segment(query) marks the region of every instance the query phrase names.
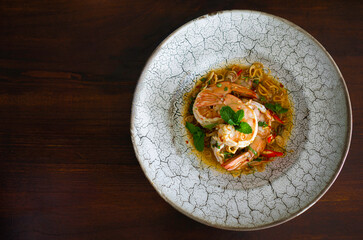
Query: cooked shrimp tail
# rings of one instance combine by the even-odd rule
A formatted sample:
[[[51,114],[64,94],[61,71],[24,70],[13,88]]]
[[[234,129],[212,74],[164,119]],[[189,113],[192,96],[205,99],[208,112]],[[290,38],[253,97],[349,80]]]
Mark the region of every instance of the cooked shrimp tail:
[[[221,165],[224,168],[229,171],[237,170],[243,168],[248,163],[250,158],[251,158],[251,153],[249,152],[245,152],[243,153],[238,155],[231,158]]]

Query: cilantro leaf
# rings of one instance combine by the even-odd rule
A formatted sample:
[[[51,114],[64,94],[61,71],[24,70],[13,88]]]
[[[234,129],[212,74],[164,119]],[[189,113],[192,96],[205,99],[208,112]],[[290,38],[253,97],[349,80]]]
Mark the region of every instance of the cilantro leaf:
[[[249,134],[252,133],[252,129],[250,125],[248,123],[244,122],[240,122],[239,126],[236,127],[236,130],[245,134]]]
[[[281,113],[285,113],[289,110],[286,108],[280,108],[282,109],[278,112]]]
[[[285,108],[284,108],[278,103],[274,104],[270,103],[266,103],[265,106],[269,109],[279,114],[281,113],[285,113],[289,110]]]
[[[260,161],[264,160],[260,157],[257,158],[252,161],[262,162]]]
[[[193,139],[194,145],[198,151],[203,151],[204,149],[204,142],[205,134],[202,129],[196,126],[189,122],[186,122],[186,127],[190,132],[193,135]]]
[[[227,152],[223,152],[224,158],[225,159],[231,158],[233,155],[233,153]]]
[[[217,123],[213,123],[215,124],[210,124],[203,127],[210,130],[211,130],[217,125],[219,124]]]
[[[263,121],[259,121],[258,124],[258,126],[265,127],[269,126],[268,125],[267,123]]]

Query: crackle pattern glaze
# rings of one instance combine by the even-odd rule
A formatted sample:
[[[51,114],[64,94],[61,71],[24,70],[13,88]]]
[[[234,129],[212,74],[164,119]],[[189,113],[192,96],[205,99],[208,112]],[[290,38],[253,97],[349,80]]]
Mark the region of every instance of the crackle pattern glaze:
[[[320,198],[334,180],[343,164],[350,140],[351,119],[350,105],[344,82],[334,62],[323,48],[307,33],[295,25],[283,19],[262,13],[250,11],[228,11],[201,17],[182,26],[162,43],[149,60],[140,78],[134,97],[131,130],[134,147],[141,166],[147,177],[162,197],[177,209],[196,220],[217,227],[238,230],[250,230],[272,226],[297,216]],[[294,127],[287,146],[292,152],[268,165],[265,172],[244,176],[234,177],[227,173],[222,173],[209,166],[204,165],[191,150],[192,146],[187,144],[186,129],[182,123],[183,95],[193,87],[195,80],[212,69],[231,63],[249,64],[255,61],[261,62],[273,72],[288,89],[294,106]]]

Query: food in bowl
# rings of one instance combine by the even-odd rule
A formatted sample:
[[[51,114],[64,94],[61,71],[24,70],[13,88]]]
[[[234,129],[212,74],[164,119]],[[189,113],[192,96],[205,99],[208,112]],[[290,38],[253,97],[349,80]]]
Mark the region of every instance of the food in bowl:
[[[189,137],[195,148],[200,154],[201,158],[210,163],[215,163],[224,169],[236,175],[253,173],[257,171],[264,171],[266,165],[279,157],[283,157],[287,151],[285,147],[292,128],[292,120],[293,112],[288,95],[288,90],[272,75],[270,70],[265,68],[262,63],[256,62],[249,66],[234,64],[218,69],[212,70],[197,80],[193,89],[185,95],[186,106],[184,113],[184,121],[189,133]]]

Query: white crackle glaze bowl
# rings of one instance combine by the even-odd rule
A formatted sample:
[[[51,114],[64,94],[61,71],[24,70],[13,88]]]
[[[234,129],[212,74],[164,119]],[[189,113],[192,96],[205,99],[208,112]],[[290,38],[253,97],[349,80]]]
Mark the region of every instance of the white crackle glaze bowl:
[[[160,195],[177,210],[198,221],[211,226],[233,230],[252,230],[270,227],[287,221],[297,216],[309,208],[325,193],[335,180],[342,167],[349,148],[352,128],[352,119],[349,95],[343,78],[336,64],[324,48],[309,34],[291,22],[275,16],[260,12],[235,10],[220,12],[198,18],[182,26],[162,42],[149,59],[140,77],[132,105],[131,135],[137,157],[146,176]],[[196,80],[212,69],[231,63],[249,64],[256,61],[261,62],[272,70],[289,91],[294,107],[294,126],[287,148],[294,151],[269,164],[265,172],[235,177],[205,165],[191,150],[192,146],[186,143],[187,131],[182,122],[183,94],[191,90]]]

